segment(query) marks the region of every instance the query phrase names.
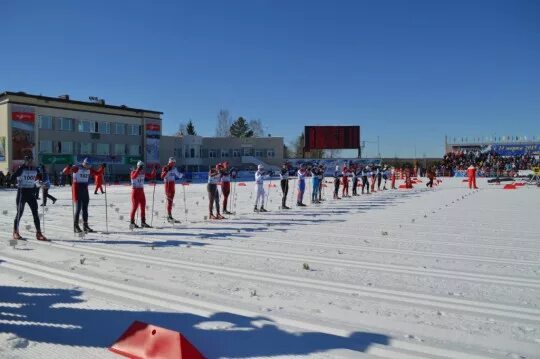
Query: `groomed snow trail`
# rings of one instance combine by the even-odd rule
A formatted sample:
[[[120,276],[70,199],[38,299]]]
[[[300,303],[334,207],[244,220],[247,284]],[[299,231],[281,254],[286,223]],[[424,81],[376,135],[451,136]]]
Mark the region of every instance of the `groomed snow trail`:
[[[45,231],[52,243],[35,242],[30,210],[25,210],[20,233],[29,239],[11,248],[9,242],[15,210],[15,190],[0,190],[0,358],[115,358],[106,348],[136,319],[180,331],[208,358],[539,358],[540,350],[540,189],[525,186],[511,192],[479,180],[480,191],[469,191],[459,179],[444,179],[442,184],[430,191],[420,182],[412,191],[387,191],[333,201],[327,187],[325,203],[281,212],[279,189],[271,188],[267,214],[252,214],[252,184],[238,188],[237,214],[223,221],[206,221],[207,197],[204,184],[186,186],[187,215],[180,186],[176,190],[175,216],[183,222],[173,226],[165,221],[163,186],[157,185],[153,229],[130,231],[127,223],[130,204],[128,186],[109,186],[109,233],[98,232],[82,237],[73,236],[69,188],[52,188],[51,193],[60,199],[55,205],[47,205]],[[89,225],[100,232],[105,230],[104,196],[91,194]],[[148,205],[151,209],[151,186],[146,187]]]

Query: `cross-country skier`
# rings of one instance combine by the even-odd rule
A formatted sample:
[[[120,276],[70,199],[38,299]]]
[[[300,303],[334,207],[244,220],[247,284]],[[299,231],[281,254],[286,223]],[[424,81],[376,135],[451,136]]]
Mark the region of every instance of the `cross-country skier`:
[[[51,199],[54,205],[57,199],[51,195],[49,193],[49,189],[51,186],[50,178],[48,173],[44,165],[42,165],[41,168],[42,194],[43,198],[41,206],[46,206],[47,204],[47,199]]]
[[[396,189],[395,185],[396,181],[396,171],[395,167],[392,167],[390,172],[391,180],[391,189]]]
[[[319,197],[319,193],[320,185],[319,181],[320,181],[319,175],[319,171],[318,166],[315,165],[312,169],[311,171],[312,181],[312,190],[311,203],[320,203],[318,199]]]
[[[221,174],[220,171],[220,166],[216,165],[215,167],[211,167],[208,174],[208,179],[207,188],[209,203],[209,219],[226,219],[220,213],[219,198],[219,194],[217,186],[220,181]],[[214,215],[213,210],[214,204],[216,208],[217,215]]]
[[[371,191],[372,193],[375,192],[376,173],[372,168],[369,173],[371,184]]]
[[[322,198],[323,183],[324,181],[326,167],[322,164],[320,164],[318,170],[319,168],[319,192],[318,190],[319,199],[318,197],[319,202],[326,200]]]
[[[146,200],[144,190],[144,181],[155,179],[158,166],[154,166],[151,173],[145,173],[145,164],[141,161],[138,161],[135,169],[130,174],[132,188],[131,199],[132,205],[130,215],[130,225],[135,228],[140,228],[135,222],[135,215],[138,208],[139,208],[141,217],[141,228],[151,228],[151,226],[146,223],[145,211],[146,207]]]
[[[358,166],[355,164],[353,164],[350,169],[351,174],[352,178],[352,195],[354,196],[358,196],[357,192],[358,176],[357,169],[358,171]]]
[[[96,195],[98,194],[98,190],[100,190],[101,194],[104,194],[103,184],[104,178],[104,172],[106,167],[106,163],[102,163],[99,167],[95,172],[94,176],[95,188],[94,194]]]
[[[366,194],[370,194],[370,187],[369,183],[368,178],[369,175],[371,170],[369,166],[366,166],[362,171],[362,194],[364,194],[364,190],[366,189]]]
[[[434,169],[428,169],[427,172],[427,176],[429,180],[429,181],[426,185],[426,187],[433,188],[433,184],[435,177],[435,173]]]
[[[220,177],[221,184],[221,188],[223,196],[223,208],[222,213],[227,214],[232,214],[232,212],[228,211],[228,199],[230,194],[231,186],[231,180],[232,176],[231,171],[229,167],[229,163],[226,161],[222,163],[220,171],[221,179]]]
[[[349,174],[349,169],[346,164],[345,166],[344,164],[342,171],[342,182],[343,186],[342,191],[342,197],[349,197],[349,178],[350,172]]]
[[[286,201],[289,188],[289,166],[287,162],[284,162],[280,171],[280,184],[282,192],[282,204],[281,208],[284,209],[289,209],[291,208],[286,205]]]
[[[180,179],[184,176],[176,169],[176,161],[174,157],[170,157],[167,164],[162,169],[161,174],[161,178],[164,182],[164,184],[166,199],[167,221],[172,223],[177,222],[172,216],[172,212],[173,202],[175,194],[175,179]]]
[[[377,190],[380,191],[381,189],[382,175],[382,171],[381,167],[378,167],[376,172],[377,182]]]
[[[19,233],[19,223],[24,211],[25,204],[28,204],[31,210],[36,230],[36,240],[47,241],[47,239],[41,232],[40,221],[38,213],[38,207],[35,192],[36,187],[41,186],[41,175],[39,175],[36,168],[32,166],[33,159],[32,156],[25,156],[24,162],[16,171],[13,175],[13,178],[16,178],[17,186],[16,205],[17,203],[17,213],[14,221],[13,234],[13,239],[18,240],[23,239]]]
[[[339,197],[340,179],[340,172],[339,167],[340,166],[336,165],[333,177],[334,179],[334,191],[333,198],[338,200],[342,199]]]
[[[259,164],[255,173],[255,183],[256,199],[254,208],[254,212],[268,212],[264,207],[264,199],[265,195],[264,184],[264,179],[270,176],[264,171],[264,165]],[[258,206],[259,200],[261,200],[261,205],[259,209]]]
[[[478,189],[477,185],[476,184],[476,167],[471,163],[467,170],[468,184],[470,189],[475,188],[473,189]]]
[[[88,226],[88,207],[89,203],[88,182],[90,176],[94,176],[96,174],[96,170],[92,169],[89,161],[86,157],[81,164],[72,166],[68,169],[66,174],[71,174],[73,181],[72,189],[73,201],[76,202],[76,208],[74,222],[74,230],[77,234],[83,232],[79,226],[79,220],[81,211],[82,211],[83,223],[83,230],[88,233],[91,232],[95,232]]]
[[[305,178],[308,174],[307,170],[306,169],[305,164],[301,164],[299,169],[297,173],[298,181],[297,207],[298,206],[302,207],[306,206],[303,202],[303,198],[306,186]]]

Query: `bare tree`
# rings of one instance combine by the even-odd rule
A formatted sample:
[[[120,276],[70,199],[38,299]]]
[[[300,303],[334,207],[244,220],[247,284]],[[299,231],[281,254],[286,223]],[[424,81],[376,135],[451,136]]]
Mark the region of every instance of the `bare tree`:
[[[229,137],[231,136],[230,129],[232,122],[230,115],[228,110],[221,109],[223,110],[220,110],[217,116],[216,138],[217,137]]]
[[[187,134],[187,124],[183,123],[181,123],[180,122],[179,127],[178,131],[175,134],[176,137],[182,137]]]
[[[254,120],[250,120],[248,125],[253,132],[253,136],[256,137],[264,137],[265,134],[262,122],[260,119],[252,119]]]

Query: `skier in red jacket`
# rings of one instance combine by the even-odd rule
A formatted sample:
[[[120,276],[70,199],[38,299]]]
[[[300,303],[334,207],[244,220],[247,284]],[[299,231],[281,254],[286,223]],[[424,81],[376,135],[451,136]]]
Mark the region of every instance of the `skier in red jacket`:
[[[98,190],[100,190],[102,195],[103,193],[104,195],[103,183],[104,173],[106,166],[105,162],[99,166],[99,167],[95,172],[94,176],[95,188],[94,194],[98,194]]]
[[[130,177],[131,178],[132,190],[131,196],[132,206],[130,214],[130,222],[131,226],[135,228],[140,228],[135,222],[135,214],[138,208],[140,208],[141,220],[141,228],[151,228],[151,226],[146,223],[145,213],[146,201],[144,191],[144,180],[153,180],[156,176],[156,172],[157,166],[154,167],[151,173],[145,173],[144,168],[144,163],[141,161],[137,161],[137,168],[131,172]]]
[[[468,167],[467,172],[467,173],[469,188],[470,189],[475,188],[473,189],[478,189],[478,187],[476,185],[476,169],[474,165],[472,164]]]

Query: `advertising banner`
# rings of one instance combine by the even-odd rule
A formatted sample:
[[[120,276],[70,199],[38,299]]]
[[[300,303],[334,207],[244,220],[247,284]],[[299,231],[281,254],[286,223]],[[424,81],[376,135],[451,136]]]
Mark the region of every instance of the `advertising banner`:
[[[2,137],[4,136],[0,137],[0,161],[5,161],[6,159],[6,137]]]
[[[135,166],[136,164],[139,160],[142,160],[142,157],[140,156],[124,156],[124,164],[132,166]]]
[[[304,147],[307,152],[313,149],[360,149],[360,126],[305,126],[305,143]]]
[[[153,164],[159,164],[159,144],[160,140],[157,138],[146,137],[146,161],[148,165]]]
[[[35,143],[35,111],[34,107],[26,106],[12,105],[11,115],[12,135],[12,158],[14,161],[23,160],[26,155],[33,155],[33,151]]]
[[[66,154],[58,155],[47,154],[39,155],[40,159],[40,163],[43,164],[47,165],[54,164],[72,164],[73,162],[73,156],[71,155]]]
[[[495,145],[491,145],[490,149],[496,153],[501,156],[520,156],[526,154],[540,154],[540,144],[497,144]]]

